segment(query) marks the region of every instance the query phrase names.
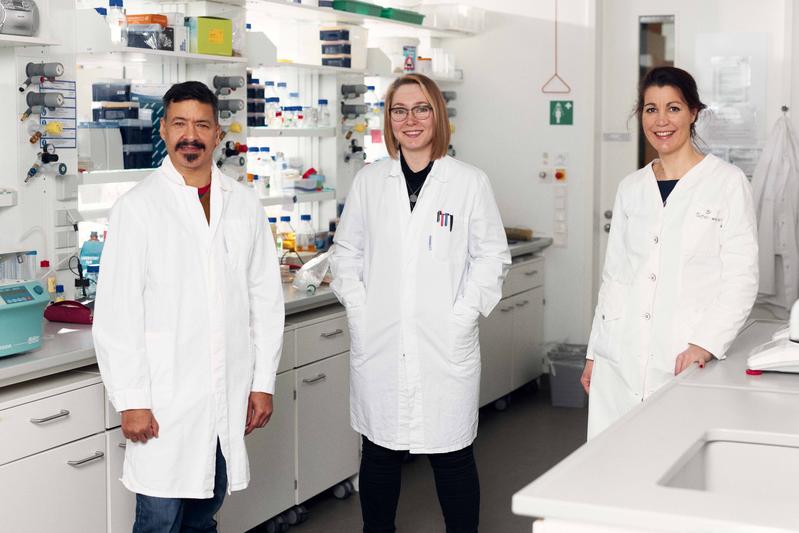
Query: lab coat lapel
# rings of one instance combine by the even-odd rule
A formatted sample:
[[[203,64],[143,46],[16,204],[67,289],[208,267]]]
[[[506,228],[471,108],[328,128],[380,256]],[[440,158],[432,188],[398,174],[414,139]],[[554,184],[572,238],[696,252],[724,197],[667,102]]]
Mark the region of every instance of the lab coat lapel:
[[[407,191],[404,196],[405,207],[410,216],[409,230],[406,235],[405,242],[407,249],[411,252],[415,251],[414,244],[418,244],[420,237],[431,224],[435,222],[434,206],[440,203],[440,197],[445,191],[444,184],[447,180],[445,169],[445,161],[441,159],[434,162],[433,166],[420,192],[418,200],[412,213],[408,201]]]
[[[221,223],[227,200],[226,196],[229,192],[228,184],[224,183],[222,173],[214,166],[212,171],[211,192],[210,218],[209,227],[209,241],[212,241]]]
[[[186,185],[185,180],[172,163],[168,155],[164,160],[160,169],[165,179],[173,184],[171,188],[177,197],[179,209],[177,216],[191,234],[193,243],[206,254],[210,248],[211,236],[202,206],[199,201],[196,188]],[[213,175],[212,171],[211,207],[213,212],[214,201]]]

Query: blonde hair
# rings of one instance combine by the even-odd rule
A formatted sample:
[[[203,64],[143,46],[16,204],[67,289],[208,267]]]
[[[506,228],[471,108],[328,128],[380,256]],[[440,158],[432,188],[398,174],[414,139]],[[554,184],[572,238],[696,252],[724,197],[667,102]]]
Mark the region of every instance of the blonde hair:
[[[384,135],[386,147],[389,155],[392,159],[399,159],[399,143],[394,135],[391,125],[391,109],[395,92],[402,86],[414,84],[418,85],[423,94],[432,108],[434,123],[434,128],[431,153],[431,160],[436,160],[442,158],[447,154],[450,142],[451,131],[446,108],[446,102],[440,90],[434,81],[424,75],[415,73],[405,75],[397,79],[390,85],[385,98],[384,123]]]

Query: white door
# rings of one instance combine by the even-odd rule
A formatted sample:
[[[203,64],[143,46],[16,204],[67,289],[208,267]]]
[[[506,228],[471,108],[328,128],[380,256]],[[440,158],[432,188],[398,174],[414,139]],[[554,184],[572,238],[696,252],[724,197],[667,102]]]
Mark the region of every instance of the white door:
[[[3,532],[26,533],[56,532],[63,533],[104,533],[106,529],[106,449],[105,434],[101,433],[1,466],[0,471],[0,506],[3,510],[0,519],[0,528]]]
[[[601,118],[600,177],[595,242],[599,242],[599,254],[595,272],[595,286],[598,290],[608,236],[606,226],[613,221],[605,216],[611,214],[616,191],[621,180],[638,168],[638,121],[632,114],[636,102],[640,68],[640,17],[674,16],[674,65],[690,72],[699,84],[700,98],[708,104],[713,98],[712,91],[703,80],[713,79],[713,75],[700,57],[704,57],[700,42],[711,36],[724,34],[721,55],[740,55],[739,42],[756,34],[769,42],[765,65],[753,66],[753,72],[760,72],[767,78],[766,109],[760,114],[766,123],[759,126],[766,132],[779,116],[781,105],[789,102],[790,61],[793,53],[785,36],[786,20],[791,20],[792,6],[788,0],[704,0],[700,2],[693,0],[603,0],[602,5],[602,49],[599,70],[601,93]]]
[[[359,466],[359,436],[350,426],[349,391],[349,351],[303,367],[296,370],[297,407],[296,411],[297,429],[297,503],[301,503],[321,492],[357,473]]]
[[[106,432],[107,466],[107,494],[108,516],[108,533],[130,533],[135,517],[136,495],[125,488],[121,481],[125,452],[125,447],[127,442],[120,428]]]
[[[480,407],[499,399],[511,391],[512,352],[513,318],[515,306],[509,297],[500,301],[496,307],[488,317],[480,317],[479,330],[481,361]]]
[[[515,307],[514,311],[510,313],[513,317],[512,380],[512,389],[515,389],[539,377],[543,372],[543,350],[544,290],[542,286],[519,294],[514,297],[507,299],[507,303]]]
[[[295,471],[295,439],[294,370],[278,374],[273,401],[274,410],[272,417],[265,428],[255,430],[245,438],[250,465],[251,477],[247,490],[234,492],[227,496],[218,517],[220,531],[233,533],[246,531],[279,514],[294,505]]]

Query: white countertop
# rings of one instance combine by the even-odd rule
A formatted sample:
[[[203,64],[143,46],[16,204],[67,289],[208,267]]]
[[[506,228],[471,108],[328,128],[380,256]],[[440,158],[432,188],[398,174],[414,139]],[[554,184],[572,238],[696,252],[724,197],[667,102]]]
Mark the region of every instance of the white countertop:
[[[514,514],[646,531],[692,532],[799,531],[799,481],[795,490],[765,498],[761,486],[746,486],[710,491],[669,487],[658,484],[676,463],[702,440],[724,440],[724,436],[765,434],[799,442],[799,375],[764,374],[760,376],[746,376],[745,361],[750,349],[768,340],[782,324],[769,321],[755,321],[742,332],[725,361],[711,363],[703,369],[692,367],[603,433],[576,451],[548,472],[514,495],[512,505]]]

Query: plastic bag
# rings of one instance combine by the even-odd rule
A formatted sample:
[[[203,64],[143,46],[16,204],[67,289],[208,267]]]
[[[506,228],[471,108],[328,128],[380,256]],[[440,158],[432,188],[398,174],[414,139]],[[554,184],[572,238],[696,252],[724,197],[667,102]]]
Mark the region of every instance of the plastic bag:
[[[321,283],[327,273],[330,266],[330,258],[335,249],[335,245],[332,245],[328,251],[315,257],[307,262],[296,272],[292,286],[297,289],[306,291],[310,294],[314,294],[316,289]]]

